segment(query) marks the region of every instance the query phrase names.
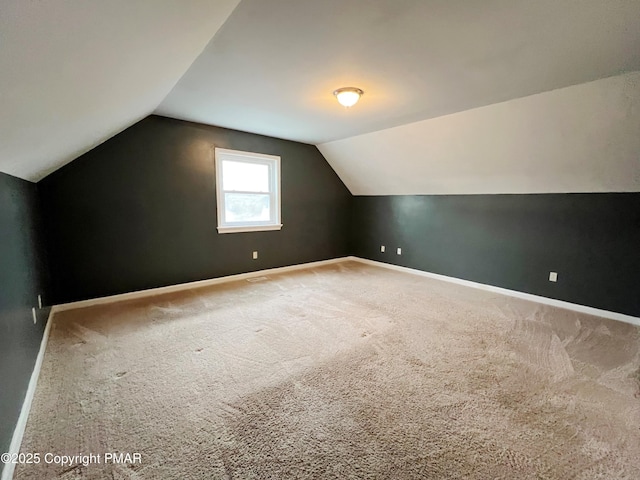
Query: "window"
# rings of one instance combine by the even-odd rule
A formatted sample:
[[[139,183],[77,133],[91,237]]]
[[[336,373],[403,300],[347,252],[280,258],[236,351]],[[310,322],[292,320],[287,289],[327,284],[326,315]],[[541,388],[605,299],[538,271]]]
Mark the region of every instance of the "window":
[[[216,148],[215,153],[218,229],[218,233],[229,233],[272,230],[280,230],[282,226],[280,222],[280,156],[269,155]]]

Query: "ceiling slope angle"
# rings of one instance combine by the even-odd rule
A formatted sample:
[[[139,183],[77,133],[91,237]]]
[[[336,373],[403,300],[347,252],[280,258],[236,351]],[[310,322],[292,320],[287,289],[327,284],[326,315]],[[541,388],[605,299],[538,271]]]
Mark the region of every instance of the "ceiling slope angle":
[[[48,1],[2,0],[0,8],[0,171],[29,180],[36,181],[151,113],[165,97],[237,6],[240,0],[135,0],[82,0]]]
[[[640,71],[624,74],[465,111],[322,144],[317,147],[354,195],[547,193],[640,192]]]
[[[315,144],[320,144],[612,76],[640,69],[640,2],[636,0],[458,0],[346,0],[243,0],[223,27],[156,110],[156,114]],[[331,93],[342,87],[358,87],[365,92],[358,105],[345,110]]]

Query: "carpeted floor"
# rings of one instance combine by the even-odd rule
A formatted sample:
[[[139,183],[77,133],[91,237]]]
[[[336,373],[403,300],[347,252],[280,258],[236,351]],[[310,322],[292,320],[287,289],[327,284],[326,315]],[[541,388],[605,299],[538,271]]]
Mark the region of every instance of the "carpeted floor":
[[[351,262],[144,299],[65,312],[56,314],[21,452],[69,454],[141,453],[141,463],[117,464],[27,465],[16,468],[16,479],[305,479],[328,478],[414,479],[640,479],[640,332],[637,327],[412,275]]]

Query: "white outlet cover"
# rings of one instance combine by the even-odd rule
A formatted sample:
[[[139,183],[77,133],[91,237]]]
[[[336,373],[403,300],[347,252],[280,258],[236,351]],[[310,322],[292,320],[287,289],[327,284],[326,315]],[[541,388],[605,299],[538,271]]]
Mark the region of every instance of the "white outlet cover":
[[[557,272],[550,272],[549,275],[549,281],[553,282],[557,282],[558,275]]]
[[[400,249],[402,248],[397,248],[397,255],[401,255],[402,250]]]
[[[383,244],[380,248],[380,251],[384,253],[385,251],[385,247]]]
[[[258,253],[257,251],[253,251],[252,257],[253,259],[257,259],[258,257]]]

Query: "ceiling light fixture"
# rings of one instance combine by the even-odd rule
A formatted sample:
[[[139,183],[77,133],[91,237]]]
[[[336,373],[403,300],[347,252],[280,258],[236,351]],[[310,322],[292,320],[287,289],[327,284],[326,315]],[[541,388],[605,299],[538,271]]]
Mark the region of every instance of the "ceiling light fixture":
[[[336,97],[339,103],[345,107],[350,107],[356,104],[364,93],[361,89],[353,87],[346,87],[335,90],[333,93]]]

